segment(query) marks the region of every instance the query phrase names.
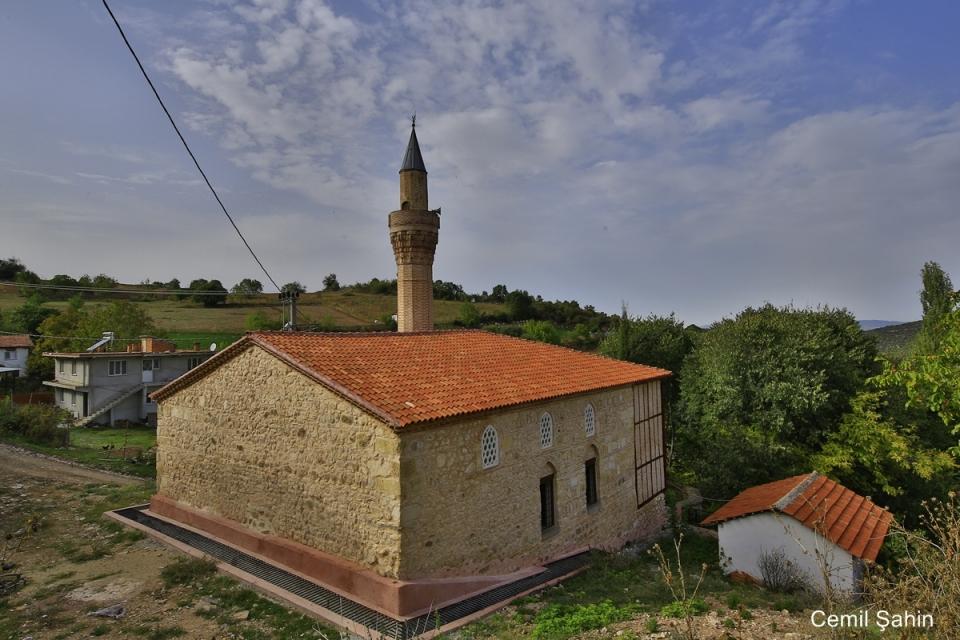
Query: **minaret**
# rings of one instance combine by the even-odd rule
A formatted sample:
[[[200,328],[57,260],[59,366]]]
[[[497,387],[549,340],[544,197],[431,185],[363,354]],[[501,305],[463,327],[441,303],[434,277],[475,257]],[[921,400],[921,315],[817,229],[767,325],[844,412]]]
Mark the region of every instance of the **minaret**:
[[[398,332],[433,330],[432,300],[433,284],[432,268],[440,223],[439,209],[431,212],[428,207],[427,174],[416,135],[414,115],[412,119],[412,130],[400,170],[400,208],[389,215],[390,238],[397,266],[398,309],[397,314]]]

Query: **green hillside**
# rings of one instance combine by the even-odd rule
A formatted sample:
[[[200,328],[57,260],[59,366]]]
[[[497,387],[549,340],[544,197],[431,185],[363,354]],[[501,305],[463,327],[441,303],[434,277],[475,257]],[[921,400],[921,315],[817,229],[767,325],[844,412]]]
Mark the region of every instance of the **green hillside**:
[[[281,307],[275,295],[262,294],[254,296],[229,296],[226,304],[215,307],[204,307],[199,303],[187,300],[181,301],[166,298],[154,301],[138,301],[149,313],[160,329],[172,333],[209,332],[241,333],[246,330],[245,321],[248,315],[259,312],[271,320],[280,321]],[[384,316],[396,313],[396,295],[363,293],[346,290],[342,291],[304,294],[299,299],[300,322],[321,324],[342,328],[371,326],[381,322]],[[450,325],[458,318],[463,303],[458,301],[434,300],[434,312],[437,325]],[[7,312],[23,304],[24,298],[7,287],[7,291],[0,291],[0,312]],[[474,303],[482,313],[497,314],[505,312],[505,305],[494,303]],[[52,301],[44,304],[53,308],[60,309],[67,307],[68,301]],[[107,300],[102,299],[84,302],[91,307],[106,304]]]
[[[867,335],[873,336],[877,341],[878,349],[887,357],[899,358],[907,355],[911,344],[922,326],[922,321],[914,321],[866,331]]]

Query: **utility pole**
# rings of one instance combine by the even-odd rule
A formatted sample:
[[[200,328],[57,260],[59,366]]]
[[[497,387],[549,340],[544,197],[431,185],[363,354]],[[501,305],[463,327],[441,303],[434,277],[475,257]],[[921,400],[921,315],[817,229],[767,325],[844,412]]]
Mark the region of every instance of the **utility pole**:
[[[296,322],[297,316],[297,300],[299,296],[299,292],[291,289],[286,291],[281,291],[278,295],[283,307],[282,326],[283,330],[288,331],[295,331],[297,328]],[[289,316],[287,316],[287,310],[289,306]]]

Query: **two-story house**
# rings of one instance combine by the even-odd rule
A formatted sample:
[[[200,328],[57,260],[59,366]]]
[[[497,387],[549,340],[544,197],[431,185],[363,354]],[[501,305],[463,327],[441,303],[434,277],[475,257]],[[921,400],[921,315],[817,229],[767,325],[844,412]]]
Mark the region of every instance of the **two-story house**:
[[[94,424],[112,424],[119,420],[155,423],[156,407],[149,394],[197,366],[212,355],[211,351],[200,350],[198,343],[192,350],[177,350],[173,343],[144,335],[138,343],[129,344],[126,351],[51,352],[42,354],[54,359],[55,380],[43,382],[54,389],[56,405],[68,411],[76,418],[78,426]]]
[[[11,375],[15,377],[26,375],[28,356],[34,345],[30,335],[0,335],[0,375]]]

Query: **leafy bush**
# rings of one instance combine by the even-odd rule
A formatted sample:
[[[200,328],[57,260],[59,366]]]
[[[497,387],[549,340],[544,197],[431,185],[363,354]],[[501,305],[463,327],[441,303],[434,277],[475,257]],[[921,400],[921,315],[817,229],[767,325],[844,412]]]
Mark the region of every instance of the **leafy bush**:
[[[763,584],[769,590],[781,593],[790,593],[804,589],[808,582],[807,576],[797,564],[790,560],[782,547],[770,551],[762,550],[758,559],[758,563]]]
[[[532,635],[535,640],[548,640],[564,638],[578,634],[588,630],[601,628],[610,624],[630,618],[637,609],[636,605],[617,606],[607,599],[606,601],[584,605],[550,605],[542,609],[537,615]]]
[[[59,447],[66,447],[69,443],[69,430],[58,425],[69,421],[69,414],[59,408],[48,405],[16,405],[8,398],[0,402],[0,432],[21,436],[31,443]]]
[[[702,614],[708,611],[709,607],[703,599],[698,597],[685,600],[676,600],[666,605],[661,608],[661,614],[668,617],[679,619],[683,619]]]

